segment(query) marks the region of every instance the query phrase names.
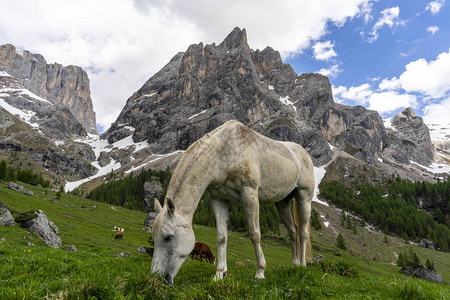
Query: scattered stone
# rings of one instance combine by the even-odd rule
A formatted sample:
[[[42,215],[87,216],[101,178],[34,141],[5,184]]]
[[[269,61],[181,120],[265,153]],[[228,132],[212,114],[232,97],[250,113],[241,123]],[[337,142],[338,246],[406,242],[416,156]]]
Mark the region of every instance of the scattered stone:
[[[15,226],[15,222],[9,210],[5,207],[1,208],[0,209],[0,225],[3,226]]]
[[[144,221],[144,226],[151,227],[153,226],[153,223],[155,219],[158,214],[159,213],[153,212],[149,212],[146,217]]]
[[[325,259],[326,258],[322,255],[318,255],[316,256],[312,259],[311,264],[316,265],[318,265],[320,261]]]
[[[148,233],[152,232],[151,231],[151,228],[149,227],[145,227],[141,229],[143,230],[141,231],[144,231]]]
[[[379,257],[382,255],[379,251],[376,255]]]
[[[234,263],[235,265],[239,266],[246,267],[246,264],[242,262],[238,261]]]
[[[75,246],[73,245],[72,245],[65,247],[64,250],[68,251],[77,252],[77,250]]]
[[[426,248],[434,250],[435,249],[434,244],[431,240],[425,239],[424,239],[420,242],[420,246]]]
[[[5,242],[6,242],[5,238],[0,238],[0,241]]]
[[[138,248],[137,249],[138,252],[145,254],[153,253],[153,249],[145,245],[143,246],[142,246]]]
[[[427,269],[425,266],[421,265],[420,264],[419,268],[414,268],[409,266],[405,266],[405,267],[400,269],[400,272],[411,275],[430,280],[440,282],[442,282],[442,274],[435,272],[437,271]]]
[[[7,187],[10,189],[14,190],[18,192],[23,193],[27,195],[33,196],[34,193],[31,191],[26,191],[24,187],[13,182],[9,182]]]
[[[26,244],[30,247],[34,247],[35,245],[33,243],[29,242]]]
[[[49,201],[56,204],[57,202],[57,200],[52,199],[50,200]]]
[[[24,187],[17,184],[13,182],[9,182],[8,184],[8,188],[16,191],[23,192],[25,191]]]
[[[131,257],[131,252],[122,252],[118,254],[118,256],[127,257]]]

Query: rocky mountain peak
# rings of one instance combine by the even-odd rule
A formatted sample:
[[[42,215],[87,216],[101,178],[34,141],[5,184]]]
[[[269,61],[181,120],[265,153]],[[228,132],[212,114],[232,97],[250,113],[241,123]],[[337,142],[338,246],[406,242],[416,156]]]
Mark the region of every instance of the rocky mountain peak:
[[[388,151],[398,148],[406,149],[401,143],[409,141],[407,136],[399,137],[399,130],[387,132],[382,120],[377,112],[368,110],[361,106],[353,107],[336,104],[333,99],[331,85],[327,77],[319,74],[297,74],[290,65],[283,63],[279,52],[267,46],[264,50],[253,50],[249,48],[245,29],[236,28],[218,45],[193,44],[183,53],[179,53],[160,71],[151,78],[135,93],[128,100],[117,120],[102,137],[112,143],[132,135],[134,142],[148,141],[150,151],[158,153],[166,153],[178,150],[183,150],[200,137],[229,120],[236,119],[262,134],[275,139],[292,141],[301,145],[308,151],[316,166],[323,165],[331,160],[333,152],[330,145],[369,164],[374,164],[382,157],[388,157],[397,162],[409,164],[411,159],[426,164],[434,160],[430,145],[410,142],[421,146],[416,149],[412,147],[398,155]],[[404,114],[409,121],[417,119],[412,111],[405,110]],[[420,137],[416,136],[413,140],[418,142]],[[415,155],[421,151],[423,157]]]
[[[392,137],[388,152],[399,161],[407,164],[411,162],[416,162],[423,165],[429,165],[434,161],[435,149],[431,140],[430,133],[422,118],[415,115],[414,111],[410,108],[407,108],[396,115],[390,120],[394,130],[390,131]]]
[[[413,108],[408,107],[401,112],[395,115],[392,120],[393,123],[399,123],[403,121],[405,120],[403,119],[410,120],[416,117],[416,115],[412,109]]]
[[[31,92],[55,105],[66,107],[82,125],[87,132],[92,133],[98,133],[96,126],[96,120],[90,95],[89,79],[85,71],[79,67],[75,66],[63,66],[57,63],[47,64],[43,56],[39,54],[34,54],[25,50],[17,50],[12,44],[0,45],[0,70],[5,72],[16,78],[23,87]]]
[[[244,29],[241,30],[239,27],[235,27],[233,30],[224,40],[219,46],[219,47],[224,49],[229,50],[243,46],[248,47],[246,30]]]

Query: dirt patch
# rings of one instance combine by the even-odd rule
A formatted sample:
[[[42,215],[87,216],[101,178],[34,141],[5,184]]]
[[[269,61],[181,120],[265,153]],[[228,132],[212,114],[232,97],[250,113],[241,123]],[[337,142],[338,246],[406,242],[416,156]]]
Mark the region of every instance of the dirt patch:
[[[68,214],[60,214],[63,216],[73,219],[78,219],[78,218]]]

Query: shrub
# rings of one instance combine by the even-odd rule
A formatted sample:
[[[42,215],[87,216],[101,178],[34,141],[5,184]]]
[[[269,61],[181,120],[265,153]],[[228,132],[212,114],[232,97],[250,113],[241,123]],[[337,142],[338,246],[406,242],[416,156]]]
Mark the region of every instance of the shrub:
[[[338,262],[334,262],[326,260],[321,260],[320,262],[320,266],[324,272],[336,274],[347,277],[355,278],[359,277],[359,270],[348,262],[341,260],[336,261]]]
[[[311,214],[311,218],[310,216],[312,226],[316,231],[321,229],[322,227],[321,222],[320,224],[319,216],[316,210],[312,209]]]
[[[28,222],[37,217],[36,211],[31,210],[21,213],[20,213],[15,217],[15,221],[23,227],[28,227]]]

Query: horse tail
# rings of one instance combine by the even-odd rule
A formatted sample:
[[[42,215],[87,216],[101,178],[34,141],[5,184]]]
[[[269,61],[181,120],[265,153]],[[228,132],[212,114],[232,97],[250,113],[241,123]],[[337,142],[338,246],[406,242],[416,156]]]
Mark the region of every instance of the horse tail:
[[[293,203],[294,207],[294,222],[296,227],[297,237],[296,235],[296,240],[297,246],[299,250],[299,255],[301,251],[300,234],[300,211],[299,206],[295,198]],[[310,222],[308,219],[307,227],[308,237],[306,243],[306,248],[305,255],[306,261],[311,261],[312,259],[312,249],[310,237]]]

